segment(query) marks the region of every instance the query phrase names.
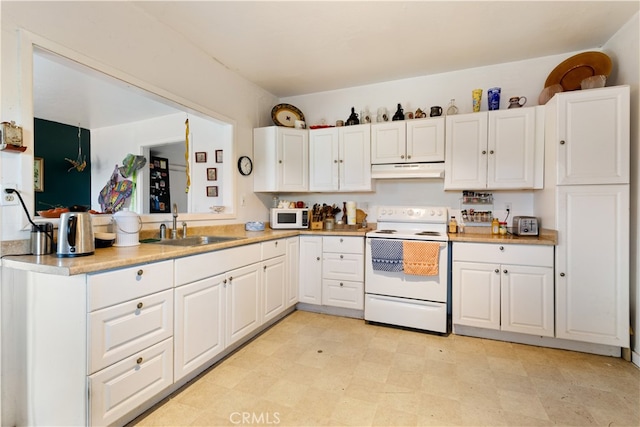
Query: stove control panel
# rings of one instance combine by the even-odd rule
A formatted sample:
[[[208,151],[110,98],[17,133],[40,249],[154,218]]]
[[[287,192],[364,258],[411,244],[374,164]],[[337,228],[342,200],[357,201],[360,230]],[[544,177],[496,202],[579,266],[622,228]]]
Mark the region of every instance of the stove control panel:
[[[378,209],[378,213],[377,220],[380,222],[412,222],[421,223],[436,222],[439,223],[448,221],[447,208],[445,207],[432,207],[410,206],[380,206]]]

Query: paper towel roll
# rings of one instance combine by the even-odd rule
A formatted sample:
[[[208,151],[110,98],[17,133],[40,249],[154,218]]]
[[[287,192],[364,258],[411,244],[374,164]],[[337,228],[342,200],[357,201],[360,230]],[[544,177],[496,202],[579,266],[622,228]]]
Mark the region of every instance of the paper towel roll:
[[[347,219],[347,224],[350,225],[355,225],[356,223],[356,203],[352,201],[348,201],[347,203],[346,201]]]

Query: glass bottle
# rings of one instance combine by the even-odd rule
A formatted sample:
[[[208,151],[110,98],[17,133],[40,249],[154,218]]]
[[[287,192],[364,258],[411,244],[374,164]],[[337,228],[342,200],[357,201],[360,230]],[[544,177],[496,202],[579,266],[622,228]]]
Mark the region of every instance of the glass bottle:
[[[500,230],[500,224],[497,218],[493,218],[492,222],[491,223],[491,234],[495,235],[499,234]]]
[[[507,223],[505,222],[500,222],[499,225],[499,233],[502,235],[506,235],[507,233]]]
[[[455,104],[455,99],[451,99],[451,100],[447,109],[446,112],[447,115],[454,115],[458,113],[458,109]]]
[[[455,216],[452,216],[449,223],[449,233],[457,233],[457,222],[455,218]]]

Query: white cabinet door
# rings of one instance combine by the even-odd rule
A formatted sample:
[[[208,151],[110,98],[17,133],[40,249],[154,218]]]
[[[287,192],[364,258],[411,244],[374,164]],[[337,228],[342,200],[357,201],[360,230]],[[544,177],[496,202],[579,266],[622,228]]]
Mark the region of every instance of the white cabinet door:
[[[254,191],[260,192],[265,191],[308,191],[308,161],[309,157],[308,130],[274,126],[254,129]]]
[[[554,301],[553,268],[547,267],[537,267],[514,265],[501,265],[501,330],[550,337],[554,337]]]
[[[455,261],[453,265],[452,288],[452,319],[455,324],[500,330],[500,264],[494,264],[460,262]]]
[[[310,172],[309,187],[309,191],[339,191],[339,176],[340,171],[339,164],[340,159],[339,144],[339,132],[338,128],[328,128],[322,129],[309,130],[310,163],[309,172]]]
[[[224,309],[226,302],[223,285],[224,275],[220,275],[175,288],[175,299],[174,340],[175,345],[174,364],[174,382],[179,380],[210,360],[224,349],[224,328],[225,324]]]
[[[444,181],[444,189],[485,189],[487,181],[487,112],[479,112],[477,113],[446,116],[445,174]]]
[[[439,118],[418,119],[406,121],[406,162],[441,162],[445,160],[445,117],[437,117]]]
[[[392,122],[376,123],[371,126],[371,164],[377,164],[404,163],[406,160],[406,128],[403,120]]]
[[[550,108],[551,113],[557,109],[557,134],[555,135],[557,147],[558,185],[593,184],[620,184],[629,182],[629,150],[630,146],[629,131],[630,110],[629,103],[629,86],[615,87],[556,94]]]
[[[509,189],[534,188],[534,183],[536,120],[536,108],[518,108],[504,110],[492,111],[488,116],[489,120],[488,137],[488,163],[487,188],[494,189]]]
[[[263,315],[263,323],[276,317],[285,310],[286,288],[286,257],[282,256],[262,262],[262,286],[263,293],[262,301],[263,307],[262,311]]]
[[[339,128],[340,141],[339,148],[339,186],[341,191],[366,191],[371,190],[371,124],[343,127]]]
[[[286,254],[287,260],[286,273],[287,271],[286,290],[286,306],[290,307],[294,305],[298,302],[299,288],[300,256],[299,250],[300,246],[300,242],[299,237],[292,237],[287,240],[287,250]]]
[[[228,272],[226,276],[226,297],[227,301],[226,308],[226,343],[228,347],[247,335],[262,324],[260,298],[261,272],[259,264],[254,264]]]
[[[321,298],[322,294],[322,236],[316,236],[300,235],[300,265],[299,288],[299,302],[304,303],[320,305],[322,302]]]
[[[556,337],[629,348],[629,189],[627,185],[593,185],[589,186],[561,186],[557,188],[559,198],[556,212],[559,232],[556,255]]]

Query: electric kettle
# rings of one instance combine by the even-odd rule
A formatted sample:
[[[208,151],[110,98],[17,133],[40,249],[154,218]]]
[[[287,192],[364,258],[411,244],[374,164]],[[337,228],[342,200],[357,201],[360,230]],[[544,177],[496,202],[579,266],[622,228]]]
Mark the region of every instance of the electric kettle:
[[[95,244],[91,216],[88,212],[67,212],[62,214],[61,213],[58,234],[58,239],[56,257],[75,257],[95,254]]]

